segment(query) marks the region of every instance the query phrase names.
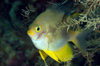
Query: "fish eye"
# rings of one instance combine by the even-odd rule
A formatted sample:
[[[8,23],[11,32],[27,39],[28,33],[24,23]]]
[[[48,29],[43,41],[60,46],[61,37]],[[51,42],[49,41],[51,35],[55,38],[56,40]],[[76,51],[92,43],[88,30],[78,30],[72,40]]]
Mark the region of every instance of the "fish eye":
[[[40,27],[39,25],[37,28],[36,26],[36,32],[39,32],[41,28]]]
[[[37,31],[41,30],[40,29],[40,27],[37,27]]]

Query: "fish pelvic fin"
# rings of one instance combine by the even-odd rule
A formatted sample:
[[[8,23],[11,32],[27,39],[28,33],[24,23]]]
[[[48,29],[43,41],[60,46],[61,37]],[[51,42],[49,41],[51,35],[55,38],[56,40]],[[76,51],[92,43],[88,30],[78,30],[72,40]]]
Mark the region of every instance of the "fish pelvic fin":
[[[42,50],[39,50],[39,53],[44,62],[45,62],[45,58],[46,59],[48,55]]]

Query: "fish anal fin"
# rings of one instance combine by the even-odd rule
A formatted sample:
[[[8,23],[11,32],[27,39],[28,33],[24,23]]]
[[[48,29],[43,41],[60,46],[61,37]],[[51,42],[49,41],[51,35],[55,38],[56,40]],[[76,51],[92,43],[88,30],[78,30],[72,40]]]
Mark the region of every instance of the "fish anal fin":
[[[59,49],[55,51],[47,50],[43,50],[45,53],[55,60],[60,63],[60,62],[64,62],[69,61],[71,60],[73,56],[73,52],[71,46],[70,48],[69,44],[66,44],[60,48]]]
[[[55,51],[54,52],[61,62],[65,62],[71,60],[73,56],[73,52],[71,48],[68,44],[65,44],[64,46],[59,49]]]

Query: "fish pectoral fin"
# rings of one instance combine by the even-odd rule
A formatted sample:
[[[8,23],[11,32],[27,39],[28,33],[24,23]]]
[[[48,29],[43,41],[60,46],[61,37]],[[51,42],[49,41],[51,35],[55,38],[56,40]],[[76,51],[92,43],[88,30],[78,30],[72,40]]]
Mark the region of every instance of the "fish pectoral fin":
[[[46,59],[48,55],[42,50],[39,50],[40,55],[44,62],[45,62],[45,58]]]

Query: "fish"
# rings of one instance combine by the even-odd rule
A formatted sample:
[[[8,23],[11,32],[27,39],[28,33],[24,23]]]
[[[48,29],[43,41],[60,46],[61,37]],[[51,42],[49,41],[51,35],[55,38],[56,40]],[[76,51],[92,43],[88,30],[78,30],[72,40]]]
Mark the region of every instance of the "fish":
[[[31,39],[35,47],[38,49],[41,56],[41,57],[44,61],[45,63],[45,58],[46,60],[47,56],[49,56],[56,61],[60,63],[61,62],[65,62],[69,61],[73,58],[74,54],[74,52],[69,43],[69,41],[73,42],[75,45],[75,46],[79,48],[79,50],[83,52],[84,53],[86,53],[86,46],[87,48],[86,42],[86,38],[88,34],[92,32],[92,29],[84,30],[85,31],[78,30],[80,31],[68,30],[67,32],[66,28],[67,28],[66,26],[61,29],[57,29],[60,27],[60,23],[62,23],[62,20],[65,14],[66,16],[66,13],[68,17],[70,15],[68,15],[70,12],[70,10],[67,11],[68,8],[67,7],[64,11],[64,7],[60,6],[58,7],[59,6],[50,8],[47,9],[38,16],[37,17],[32,23],[32,25],[31,23],[27,32],[28,35]],[[79,13],[75,13],[71,16],[74,17],[76,16],[79,15]]]

